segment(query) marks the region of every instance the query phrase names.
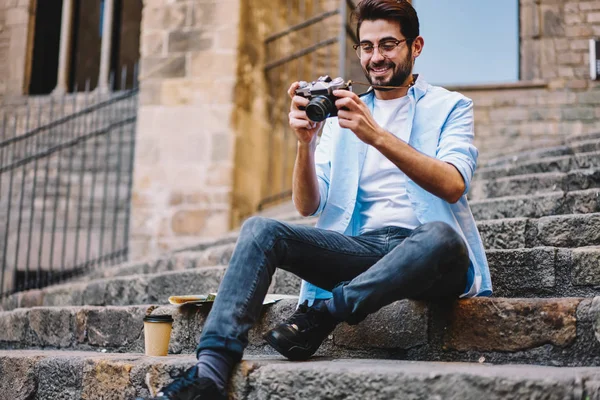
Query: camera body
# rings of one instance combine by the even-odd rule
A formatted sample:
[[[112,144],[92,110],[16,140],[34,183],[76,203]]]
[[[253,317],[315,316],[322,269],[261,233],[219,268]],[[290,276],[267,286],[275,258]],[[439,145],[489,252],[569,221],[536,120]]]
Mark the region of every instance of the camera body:
[[[346,82],[343,78],[339,77],[332,80],[329,76],[325,75],[310,83],[303,81],[299,82],[299,87],[296,89],[295,94],[306,98],[310,100],[306,108],[306,112],[309,119],[315,122],[319,122],[331,117],[337,116],[338,111],[335,105],[336,97],[332,94],[334,90],[348,90],[352,91],[351,81]]]

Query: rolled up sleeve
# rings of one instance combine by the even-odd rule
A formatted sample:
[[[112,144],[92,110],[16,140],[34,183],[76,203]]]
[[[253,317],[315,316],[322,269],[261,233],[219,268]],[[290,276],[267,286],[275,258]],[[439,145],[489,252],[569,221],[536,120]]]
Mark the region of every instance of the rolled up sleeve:
[[[465,183],[465,195],[469,190],[471,181],[477,165],[478,151],[473,143],[474,139],[474,127],[473,104],[471,99],[463,98],[457,102],[447,119],[442,128],[436,154],[438,159],[453,165],[459,172],[462,176]]]

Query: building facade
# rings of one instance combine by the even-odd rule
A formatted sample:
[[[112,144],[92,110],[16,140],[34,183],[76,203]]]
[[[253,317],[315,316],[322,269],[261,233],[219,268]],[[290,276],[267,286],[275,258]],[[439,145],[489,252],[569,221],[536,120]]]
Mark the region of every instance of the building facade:
[[[0,97],[5,104],[28,102],[28,98],[76,92],[87,86],[92,90],[118,91],[132,85],[139,61],[139,94],[130,233],[130,258],[138,258],[196,243],[199,238],[218,236],[258,210],[288,198],[296,143],[286,126],[288,100],[285,92],[289,83],[298,79],[312,80],[322,74],[360,78],[360,70],[350,47],[354,40],[350,23],[351,2],[331,0],[0,0]],[[600,131],[600,85],[589,78],[588,40],[600,36],[600,0],[520,0],[520,81],[509,84],[454,87],[475,101],[476,137],[482,160],[525,149],[561,143],[570,137]],[[125,80],[110,78],[125,73]]]

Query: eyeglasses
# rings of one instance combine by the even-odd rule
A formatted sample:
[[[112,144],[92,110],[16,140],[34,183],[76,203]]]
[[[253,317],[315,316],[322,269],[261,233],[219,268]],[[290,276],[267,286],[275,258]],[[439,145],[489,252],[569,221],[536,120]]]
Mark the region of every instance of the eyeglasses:
[[[399,45],[411,39],[403,39],[401,40],[387,40],[382,42],[377,45],[367,42],[357,44],[353,45],[354,50],[359,58],[366,58],[372,56],[375,48],[377,48],[382,56],[388,58],[392,57],[395,53]]]

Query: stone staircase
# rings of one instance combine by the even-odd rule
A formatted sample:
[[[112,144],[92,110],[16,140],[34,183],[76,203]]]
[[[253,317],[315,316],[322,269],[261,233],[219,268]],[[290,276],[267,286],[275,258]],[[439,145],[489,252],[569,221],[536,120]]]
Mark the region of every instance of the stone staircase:
[[[314,360],[300,363],[287,362],[266,345],[261,335],[293,312],[297,300],[287,298],[264,308],[260,321],[251,332],[246,360],[238,368],[231,386],[232,399],[554,399],[600,399],[600,223],[600,135],[575,139],[569,144],[489,161],[478,170],[468,197],[485,245],[495,290],[493,298],[478,298],[449,303],[401,301],[389,305],[356,326],[340,325],[322,346]],[[167,304],[168,295],[215,292],[235,245],[237,231],[220,238],[205,241],[157,259],[137,261],[93,272],[84,277],[61,285],[16,294],[1,301],[0,320],[0,399],[126,399],[153,392],[194,362],[193,353],[209,308],[202,306],[175,307]],[[174,321],[169,357],[157,358],[143,356],[143,315],[172,313]],[[300,280],[283,271],[276,272],[270,293],[297,295]],[[262,214],[295,223],[314,224],[315,218],[300,218],[289,203]]]

